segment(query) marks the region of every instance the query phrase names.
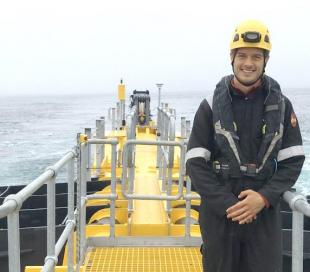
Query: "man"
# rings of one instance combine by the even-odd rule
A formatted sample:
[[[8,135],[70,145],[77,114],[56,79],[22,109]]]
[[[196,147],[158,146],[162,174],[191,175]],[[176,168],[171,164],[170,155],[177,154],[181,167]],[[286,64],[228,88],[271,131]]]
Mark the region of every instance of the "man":
[[[213,272],[282,272],[281,235],[281,225],[279,207],[279,200],[282,194],[293,186],[299,176],[304,160],[304,154],[299,126],[291,102],[283,95],[277,82],[264,74],[271,47],[269,31],[261,22],[250,20],[242,23],[236,28],[230,46],[230,53],[233,75],[224,77],[217,85],[214,92],[212,110],[206,100],[202,101],[196,113],[186,155],[187,172],[201,197],[201,201],[199,221],[203,242],[202,250],[204,271]]]

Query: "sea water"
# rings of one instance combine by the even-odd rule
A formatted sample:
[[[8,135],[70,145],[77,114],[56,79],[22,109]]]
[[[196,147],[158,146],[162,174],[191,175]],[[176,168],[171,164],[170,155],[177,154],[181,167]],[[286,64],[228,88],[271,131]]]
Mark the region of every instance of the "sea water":
[[[107,93],[99,95],[29,96],[0,97],[0,185],[27,184],[40,175],[46,167],[52,165],[68,151],[72,149],[76,142],[76,136],[78,132],[83,132],[85,127],[95,129],[95,120],[105,115],[107,122],[106,128],[110,131],[111,125],[107,117],[109,108],[114,107],[117,99],[117,93]],[[310,89],[288,89],[283,92],[292,101],[301,129],[306,156],[306,160],[300,177],[296,185],[296,189],[310,195],[310,108]],[[163,92],[161,102],[169,103],[169,106],[176,109],[177,117],[177,130],[180,131],[180,123],[182,115],[192,122],[195,113],[201,101],[205,98],[211,103],[212,97],[212,91],[182,92]],[[151,92],[151,112],[156,119],[157,91]]]

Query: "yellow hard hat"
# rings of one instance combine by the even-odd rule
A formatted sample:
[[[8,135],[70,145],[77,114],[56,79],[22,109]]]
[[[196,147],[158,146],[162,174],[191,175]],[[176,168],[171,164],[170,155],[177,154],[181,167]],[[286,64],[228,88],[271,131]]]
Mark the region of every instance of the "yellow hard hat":
[[[239,24],[236,28],[233,35],[232,39],[230,43],[230,48],[231,50],[239,48],[247,47],[251,47],[264,49],[270,51],[271,47],[270,35],[268,29],[262,22],[255,20],[248,20]]]

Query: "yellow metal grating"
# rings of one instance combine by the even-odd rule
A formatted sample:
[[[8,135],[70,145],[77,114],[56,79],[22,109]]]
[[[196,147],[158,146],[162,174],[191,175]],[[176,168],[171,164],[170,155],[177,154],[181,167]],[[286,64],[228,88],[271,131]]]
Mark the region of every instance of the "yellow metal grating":
[[[85,263],[85,272],[100,272],[104,271],[113,272],[171,272],[202,272],[201,255],[198,247],[156,247],[152,248],[134,247],[118,247],[112,248],[92,248]]]

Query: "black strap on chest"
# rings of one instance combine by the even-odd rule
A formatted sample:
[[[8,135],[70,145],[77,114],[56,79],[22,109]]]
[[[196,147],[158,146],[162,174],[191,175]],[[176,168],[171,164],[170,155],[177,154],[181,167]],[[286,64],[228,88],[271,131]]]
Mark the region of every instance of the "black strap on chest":
[[[230,173],[237,169],[244,175],[249,176],[255,176],[263,169],[267,160],[271,156],[276,156],[282,139],[283,131],[285,104],[279,85],[272,79],[264,75],[264,79],[266,83],[266,88],[268,88],[268,94],[264,102],[264,118],[263,138],[259,149],[257,161],[258,161],[259,165],[245,163],[244,157],[241,151],[239,143],[239,139],[235,131],[233,118],[232,101],[229,91],[230,83],[233,77],[229,76],[222,79],[222,80],[217,86],[213,98],[213,119],[215,131],[215,139],[220,149],[221,153],[229,163],[215,163],[213,168],[215,172],[220,171]]]

